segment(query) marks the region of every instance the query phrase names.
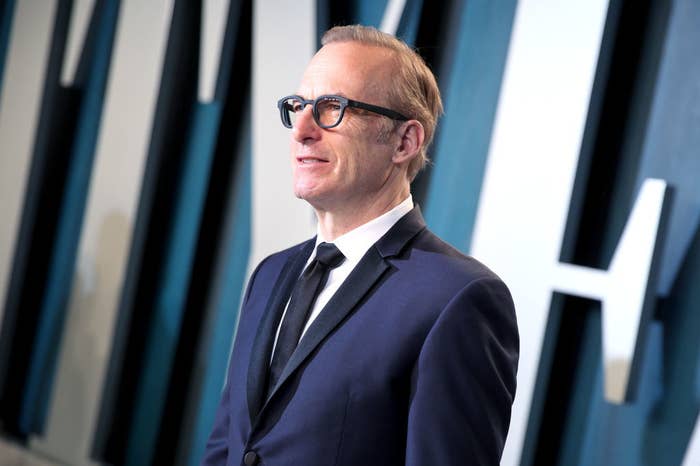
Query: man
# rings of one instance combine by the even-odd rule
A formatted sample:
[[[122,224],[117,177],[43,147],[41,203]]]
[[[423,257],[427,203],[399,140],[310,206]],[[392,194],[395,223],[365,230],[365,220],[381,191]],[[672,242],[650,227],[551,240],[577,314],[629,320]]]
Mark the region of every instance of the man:
[[[402,42],[370,27],[336,27],[324,34],[323,45],[307,67],[297,94],[279,100],[282,123],[291,129],[291,158],[295,195],[311,204],[318,217],[318,237],[264,259],[252,275],[245,295],[226,385],[203,461],[204,465],[330,466],[399,465],[498,465],[508,428],[516,381],[518,335],[512,299],[504,283],[483,265],[446,244],[428,230],[410,195],[410,182],[426,162],[425,152],[442,108],[435,78],[420,57]]]

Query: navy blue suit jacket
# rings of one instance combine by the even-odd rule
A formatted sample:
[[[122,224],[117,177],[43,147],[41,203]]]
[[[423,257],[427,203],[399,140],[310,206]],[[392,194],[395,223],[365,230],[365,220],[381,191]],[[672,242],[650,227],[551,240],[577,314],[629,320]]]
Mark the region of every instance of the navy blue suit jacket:
[[[415,466],[498,465],[508,429],[515,388],[519,343],[515,314],[511,297],[504,283],[481,263],[460,253],[428,230],[417,207],[403,217],[367,253],[306,332],[270,396],[266,399],[265,384],[275,333],[289,295],[314,246],[314,239],[263,259],[251,277],[244,299],[226,384],[202,465],[326,466],[407,465]]]

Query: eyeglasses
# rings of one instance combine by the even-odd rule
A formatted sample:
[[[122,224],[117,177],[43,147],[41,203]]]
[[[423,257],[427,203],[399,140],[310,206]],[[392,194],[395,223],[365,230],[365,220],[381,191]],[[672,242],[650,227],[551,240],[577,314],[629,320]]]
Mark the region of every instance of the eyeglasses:
[[[292,95],[280,99],[277,104],[280,111],[280,115],[283,125],[288,128],[293,128],[300,113],[304,110],[307,105],[312,105],[312,112],[314,120],[319,127],[326,129],[332,128],[338,126],[342,120],[347,107],[352,107],[361,109],[385,116],[394,120],[404,121],[409,120],[409,118],[395,111],[386,108],[349,99],[336,95],[323,95],[312,100],[308,100],[296,95]]]

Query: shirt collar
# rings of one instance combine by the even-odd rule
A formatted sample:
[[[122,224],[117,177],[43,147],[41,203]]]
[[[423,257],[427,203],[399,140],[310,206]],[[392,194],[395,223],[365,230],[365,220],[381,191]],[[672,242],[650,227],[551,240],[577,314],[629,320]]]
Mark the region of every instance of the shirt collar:
[[[338,237],[333,242],[344,255],[349,262],[358,262],[369,248],[375,243],[402,217],[413,209],[413,205],[412,196],[410,194],[407,198],[389,211],[374,219]],[[316,247],[321,242],[325,241],[322,236],[320,229],[318,227],[317,232]],[[315,248],[314,253],[311,257],[315,256]]]

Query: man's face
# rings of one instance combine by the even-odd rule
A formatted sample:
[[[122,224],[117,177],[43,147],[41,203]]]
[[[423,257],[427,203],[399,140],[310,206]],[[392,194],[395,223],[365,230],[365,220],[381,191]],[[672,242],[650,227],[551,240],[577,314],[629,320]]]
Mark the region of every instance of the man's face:
[[[405,182],[405,176],[399,176],[400,169],[392,162],[393,148],[399,143],[395,137],[379,138],[389,121],[384,117],[352,108],[346,109],[342,122],[336,128],[322,129],[313,120],[312,109],[309,104],[298,117],[292,132],[290,147],[295,196],[307,200],[316,209],[331,211],[339,209],[365,208],[374,203],[396,188],[397,183]],[[349,42],[327,44],[312,59],[305,72],[297,94],[307,99],[313,99],[321,95],[333,94],[381,106],[390,107],[387,95],[387,86],[391,83],[390,50]]]

